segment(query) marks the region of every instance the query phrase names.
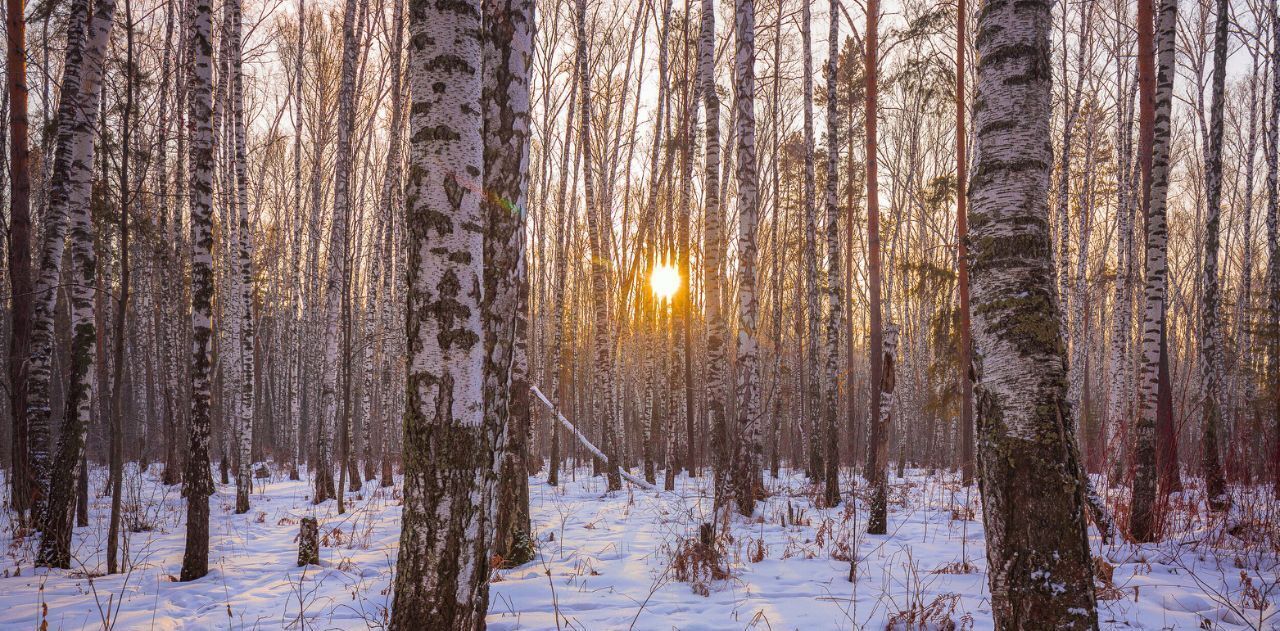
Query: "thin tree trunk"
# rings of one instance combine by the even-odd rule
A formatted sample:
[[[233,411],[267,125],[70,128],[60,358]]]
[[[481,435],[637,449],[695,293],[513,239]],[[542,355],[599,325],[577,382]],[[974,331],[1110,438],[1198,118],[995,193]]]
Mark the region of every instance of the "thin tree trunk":
[[[188,116],[191,129],[188,160],[191,170],[189,185],[192,297],[191,317],[192,343],[189,438],[183,493],[187,500],[186,541],[180,580],[189,581],[201,578],[208,573],[210,497],[215,490],[211,479],[209,452],[210,430],[211,327],[214,280],[212,265],[212,192],[214,164],[212,115],[211,4],[209,0],[193,0],[191,11],[186,18],[190,60]]]
[[[957,285],[959,320],[958,342],[959,346],[958,378],[960,385],[960,413],[961,451],[960,464],[962,484],[967,487],[973,482],[975,466],[974,441],[975,437],[973,399],[971,326],[970,321],[970,285],[968,267],[968,234],[967,204],[968,169],[965,89],[966,83],[965,65],[967,52],[966,45],[969,18],[966,0],[958,0],[956,54],[956,142],[957,198],[956,222],[957,236]]]
[[[1157,456],[1156,438],[1160,389],[1168,384],[1162,384],[1162,365],[1167,355],[1165,335],[1167,277],[1167,231],[1166,214],[1173,76],[1173,41],[1177,10],[1176,0],[1162,0],[1157,36],[1146,30],[1151,20],[1151,0],[1139,0],[1139,68],[1141,121],[1140,127],[1143,182],[1142,201],[1146,222],[1146,272],[1144,320],[1142,326],[1142,371],[1139,393],[1139,413],[1134,434],[1135,475],[1130,525],[1130,535],[1139,542],[1154,541],[1158,530],[1156,515],[1157,463],[1172,466],[1176,470],[1176,460]],[[1153,63],[1158,41],[1159,71],[1158,77]]]
[[[815,145],[813,122],[813,89],[811,15],[811,0],[803,0],[802,13],[804,124],[804,181],[803,185],[805,221],[804,254],[805,319],[807,332],[805,348],[806,372],[808,379],[805,390],[804,409],[806,413],[805,426],[808,436],[808,473],[811,479],[817,480],[824,470],[822,462],[825,452],[822,444],[819,411],[822,383],[819,371],[819,344],[821,312],[818,284],[816,196],[814,155]]]
[[[29,468],[26,384],[33,311],[31,267],[30,181],[28,135],[28,93],[26,71],[25,0],[6,0],[6,94],[9,100],[9,157],[10,195],[7,260],[12,308],[8,365],[10,410],[12,417],[12,438],[10,486],[12,506],[20,520],[36,521],[36,516],[27,514],[35,507],[32,492],[38,483],[32,479],[33,471]]]
[[[825,500],[827,506],[836,506],[840,500],[839,475],[839,446],[837,426],[839,379],[839,342],[842,312],[841,285],[842,281],[839,236],[839,209],[837,201],[838,163],[840,150],[837,87],[838,41],[838,0],[831,0],[829,7],[828,57],[826,67],[826,134],[827,156],[825,189],[827,255],[827,291],[828,295],[825,348],[826,364],[825,376],[828,383],[823,404],[825,421]]]
[[[580,150],[582,157],[586,211],[591,252],[591,288],[595,334],[594,346],[595,362],[594,368],[596,384],[594,402],[594,415],[603,428],[604,448],[612,462],[621,463],[621,434],[619,421],[615,414],[614,402],[613,347],[615,342],[614,325],[609,312],[610,296],[608,278],[608,268],[612,258],[609,251],[610,227],[604,222],[595,187],[591,132],[591,74],[588,63],[586,20],[586,0],[577,0],[577,60],[580,85],[579,103],[580,109]],[[621,489],[621,479],[616,467],[608,469],[608,488],[612,491]]]
[[[1277,173],[1280,160],[1280,46],[1273,46],[1271,52],[1272,89],[1271,120],[1267,141],[1267,205],[1266,218],[1268,249],[1268,321],[1269,341],[1267,372],[1267,386],[1270,391],[1272,406],[1270,411],[1275,431],[1271,466],[1273,477],[1273,496],[1280,501],[1280,235],[1278,235],[1277,216],[1280,203],[1280,178]],[[1273,41],[1280,41],[1280,13],[1276,0],[1272,0],[1270,9]]]
[[[107,574],[115,574],[120,568],[117,558],[120,528],[123,481],[124,441],[124,412],[125,338],[130,286],[129,243],[129,229],[128,214],[132,203],[129,172],[131,152],[132,118],[134,107],[134,27],[131,0],[125,0],[126,56],[126,94],[122,119],[121,155],[119,175],[121,194],[120,211],[120,293],[115,324],[110,451],[111,508],[107,544]]]
[[[885,534],[887,530],[887,482],[888,426],[883,422],[880,385],[883,381],[883,342],[881,288],[880,234],[879,223],[877,135],[878,44],[879,0],[868,0],[864,66],[865,82],[865,146],[868,241],[867,245],[870,318],[870,334],[869,353],[871,394],[869,416],[871,422],[866,473],[868,480],[875,488],[867,526],[867,534]]]
[[[1206,156],[1206,180],[1207,206],[1200,340],[1200,363],[1203,389],[1201,463],[1209,506],[1215,510],[1225,510],[1230,502],[1218,452],[1218,435],[1222,424],[1221,373],[1218,314],[1220,299],[1218,260],[1222,179],[1223,117],[1229,13],[1228,0],[1217,0],[1214,42],[1211,118]]]
[[[738,243],[738,322],[736,366],[737,378],[736,408],[737,414],[737,447],[733,474],[736,491],[737,508],[741,514],[749,516],[753,513],[761,463],[761,447],[759,421],[760,399],[757,332],[757,280],[756,276],[758,205],[759,198],[754,103],[755,73],[755,0],[735,0],[735,102],[737,133],[737,209],[739,218]]]

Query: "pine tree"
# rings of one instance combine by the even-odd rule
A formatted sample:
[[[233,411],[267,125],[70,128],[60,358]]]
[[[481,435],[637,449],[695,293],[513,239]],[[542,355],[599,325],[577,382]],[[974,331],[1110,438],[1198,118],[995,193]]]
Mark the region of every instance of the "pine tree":
[[[31,258],[30,175],[28,137],[28,98],[26,57],[25,0],[7,0],[6,8],[6,88],[9,99],[9,162],[10,192],[8,224],[7,264],[11,297],[27,296],[32,292]],[[13,299],[12,304],[8,366],[10,410],[12,417],[12,440],[10,485],[12,506],[21,521],[32,507],[34,484],[28,462],[28,429],[26,417],[26,384],[29,346],[32,326],[33,300]]]
[[[887,530],[887,506],[888,428],[882,414],[885,404],[882,400],[884,333],[882,325],[880,237],[879,218],[877,136],[878,42],[879,0],[867,0],[867,27],[864,40],[865,103],[864,110],[867,215],[867,261],[869,292],[870,324],[869,362],[870,366],[870,404],[869,417],[871,421],[866,471],[866,476],[874,488],[867,529],[868,534],[885,534]]]

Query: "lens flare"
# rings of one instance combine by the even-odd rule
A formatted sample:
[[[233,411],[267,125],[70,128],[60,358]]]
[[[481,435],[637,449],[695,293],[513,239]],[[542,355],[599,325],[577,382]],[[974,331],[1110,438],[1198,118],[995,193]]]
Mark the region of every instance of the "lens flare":
[[[674,296],[680,287],[681,283],[681,277],[677,267],[671,264],[661,263],[654,266],[650,276],[650,284],[655,296],[661,299],[668,300]]]

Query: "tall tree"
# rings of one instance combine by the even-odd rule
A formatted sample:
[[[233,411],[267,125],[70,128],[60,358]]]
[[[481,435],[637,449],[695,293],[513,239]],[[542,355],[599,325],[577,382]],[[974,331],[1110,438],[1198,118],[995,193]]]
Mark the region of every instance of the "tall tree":
[[[1049,142],[1051,99],[1050,47],[1051,5],[985,2],[978,16],[977,38],[979,64],[974,127],[978,130],[971,193],[973,227],[971,256],[980,477],[993,617],[997,629],[1097,629],[1096,606],[1085,518],[1084,486],[1073,459],[1075,437],[1070,428],[1061,319],[1056,298],[1047,198],[1052,158]]]
[[[212,193],[214,164],[212,112],[211,18],[212,10],[210,0],[192,0],[185,27],[188,39],[188,122],[190,126],[189,154],[186,158],[190,169],[189,185],[191,269],[191,378],[186,467],[183,477],[183,496],[187,498],[186,541],[180,580],[189,581],[201,578],[208,573],[210,497],[215,490],[211,476],[209,450],[210,428],[213,272]]]
[[[718,501],[723,499],[728,489],[727,435],[726,418],[727,378],[725,365],[727,329],[721,295],[721,275],[723,264],[724,218],[720,203],[721,144],[719,131],[720,117],[720,103],[715,80],[715,4],[713,0],[702,0],[701,25],[698,41],[698,74],[705,113],[705,150],[703,274],[704,306],[707,330],[706,349],[707,418],[716,451],[714,462],[716,474],[715,496]]]
[[[867,212],[867,261],[869,292],[870,324],[869,356],[871,392],[869,414],[871,420],[866,473],[868,480],[874,487],[867,529],[868,534],[885,534],[887,530],[887,501],[888,429],[882,417],[881,391],[883,364],[883,335],[881,295],[881,262],[879,218],[877,117],[878,77],[878,38],[879,0],[868,0],[866,7],[867,17],[864,58],[865,94],[864,116]]]
[[[1268,249],[1268,305],[1270,341],[1267,364],[1268,383],[1272,404],[1272,421],[1275,428],[1272,457],[1273,493],[1275,498],[1280,499],[1280,237],[1277,220],[1280,203],[1280,137],[1280,78],[1280,46],[1272,46],[1271,53],[1272,90],[1271,119],[1267,140],[1267,205],[1266,218]],[[1273,41],[1280,41],[1280,9],[1276,0],[1272,0],[1270,7]]]
[[[349,393],[348,379],[340,379],[339,373],[346,373],[349,345],[349,298],[350,272],[348,263],[352,168],[352,129],[354,125],[356,57],[357,53],[356,26],[356,0],[345,0],[342,28],[343,38],[335,154],[333,209],[330,225],[325,292],[324,371],[321,395],[322,413],[318,444],[316,484],[312,502],[319,503],[330,497],[336,497],[340,514],[344,508],[344,491],[349,453],[349,404],[346,396],[340,411],[338,401],[340,381],[344,393]],[[334,430],[338,432],[339,452],[337,461],[340,479],[335,492],[332,476],[331,455]]]
[[[88,29],[79,65],[64,67],[64,73],[80,73],[77,90],[62,95],[62,100],[74,103],[74,115],[61,121],[71,139],[68,159],[62,164],[55,163],[54,179],[62,183],[63,195],[50,201],[64,206],[59,210],[50,209],[50,213],[68,215],[72,283],[68,292],[72,341],[70,364],[64,394],[64,413],[56,452],[48,484],[49,491],[37,564],[47,567],[70,568],[71,537],[77,502],[76,483],[83,473],[85,445],[93,397],[92,373],[96,354],[97,334],[94,309],[97,270],[91,202],[95,162],[95,137],[106,53],[113,24],[115,5],[113,0],[97,0],[92,12],[71,13],[71,20],[83,20]]]
[[[54,143],[52,174],[42,217],[43,235],[35,281],[32,290],[31,325],[23,393],[26,397],[25,413],[30,509],[37,520],[43,520],[50,476],[50,432],[54,353],[55,349],[54,322],[64,259],[69,207],[70,183],[66,175],[93,150],[77,141],[84,128],[91,127],[96,114],[82,106],[82,86],[85,70],[86,39],[90,10],[88,0],[73,0],[69,6],[62,79],[57,111],[58,126]],[[93,168],[89,157],[85,169]]]
[[[123,484],[125,404],[124,399],[126,325],[130,292],[131,272],[130,265],[129,214],[136,191],[132,191],[130,177],[136,73],[134,54],[135,31],[131,1],[125,0],[126,57],[125,72],[125,101],[122,116],[121,153],[119,170],[120,202],[119,212],[120,262],[120,289],[113,343],[114,356],[113,361],[114,372],[112,385],[109,458],[111,505],[107,544],[107,574],[115,574],[119,569],[118,560]]]
[[[251,468],[252,425],[255,414],[254,379],[255,355],[253,310],[253,242],[248,210],[249,204],[243,86],[242,8],[240,0],[225,0],[224,13],[230,23],[225,26],[230,66],[230,102],[234,157],[235,203],[238,224],[234,276],[236,313],[231,316],[238,319],[238,339],[232,342],[238,345],[239,366],[236,378],[238,398],[234,402],[235,410],[234,435],[236,495],[235,512],[241,515],[249,510],[249,495],[252,487]]]
[[[839,147],[839,119],[837,91],[838,43],[838,0],[831,0],[829,5],[828,36],[828,55],[826,65],[826,138],[827,150],[825,192],[826,222],[827,291],[828,295],[825,348],[826,365],[825,376],[829,383],[823,403],[825,425],[824,500],[829,507],[840,502],[837,417],[839,405],[839,343],[842,310],[841,289],[842,282],[839,235],[839,208],[837,200]]]
[[[1140,154],[1142,177],[1141,203],[1146,219],[1146,275],[1144,291],[1144,314],[1142,326],[1142,369],[1139,387],[1139,412],[1134,433],[1134,457],[1135,473],[1129,535],[1140,542],[1153,541],[1156,535],[1156,507],[1157,473],[1156,434],[1163,361],[1167,361],[1165,338],[1167,275],[1167,222],[1166,217],[1173,76],[1173,41],[1175,34],[1177,7],[1176,0],[1162,0],[1156,34],[1150,28],[1153,18],[1151,0],[1138,0],[1138,50],[1140,106]],[[1157,76],[1156,65],[1157,46],[1159,55]],[[1176,468],[1176,461],[1167,463]]]
[[[487,490],[491,525],[481,532],[496,531],[493,552],[515,566],[532,559],[526,466],[528,431],[527,382],[519,362],[527,333],[526,307],[528,286],[525,252],[528,187],[530,98],[529,71],[532,60],[534,25],[534,0],[485,0],[486,31],[483,104],[485,145],[484,150],[484,299],[482,305],[485,335],[485,422],[489,440],[496,451],[493,474],[497,476],[497,490]]]
[[[822,471],[823,442],[820,437],[819,406],[822,382],[819,371],[819,352],[820,294],[818,285],[816,195],[816,183],[814,159],[815,147],[813,120],[813,89],[811,15],[812,0],[802,0],[803,4],[801,28],[803,45],[804,143],[804,178],[803,199],[805,218],[804,251],[805,320],[807,334],[805,347],[806,373],[808,377],[804,399],[805,422],[804,429],[808,434],[809,463],[809,475],[816,480]]]
[[[484,350],[481,308],[483,277],[483,225],[481,190],[484,163],[482,85],[484,23],[480,0],[440,3],[412,0],[409,5],[410,150],[406,200],[407,256],[407,328],[408,356],[403,452],[405,472],[404,509],[390,626],[394,630],[426,627],[460,629],[483,628],[488,593],[480,588],[489,576],[479,528],[484,527],[482,491],[491,457],[484,429]]]
[[[32,490],[35,484],[28,466],[28,437],[25,381],[27,377],[29,344],[31,334],[33,309],[31,267],[30,175],[28,139],[28,94],[26,68],[25,0],[6,0],[6,87],[9,100],[9,162],[10,202],[8,222],[8,271],[12,305],[8,364],[10,411],[12,416],[11,473],[9,477],[12,506],[22,520],[32,507]]]
[[[1218,316],[1220,297],[1218,258],[1221,213],[1223,122],[1229,14],[1228,0],[1217,0],[1214,42],[1214,64],[1212,82],[1211,120],[1205,161],[1207,209],[1204,248],[1200,343],[1200,363],[1203,387],[1201,462],[1210,508],[1224,511],[1229,500],[1218,452],[1218,436],[1222,423],[1221,353],[1217,346],[1220,338]]]
[[[962,482],[966,487],[973,482],[975,464],[974,455],[974,424],[970,306],[970,287],[968,267],[968,228],[967,205],[968,167],[965,89],[968,24],[967,0],[958,0],[956,40],[956,187],[957,273],[959,358],[958,375],[960,386],[960,463]]]
[[[737,149],[738,273],[738,324],[736,366],[737,386],[736,409],[737,415],[735,479],[737,508],[741,514],[749,516],[754,512],[756,489],[761,468],[761,451],[759,421],[760,404],[757,329],[756,275],[758,204],[759,200],[754,101],[755,77],[755,0],[735,0],[735,62],[734,66]]]

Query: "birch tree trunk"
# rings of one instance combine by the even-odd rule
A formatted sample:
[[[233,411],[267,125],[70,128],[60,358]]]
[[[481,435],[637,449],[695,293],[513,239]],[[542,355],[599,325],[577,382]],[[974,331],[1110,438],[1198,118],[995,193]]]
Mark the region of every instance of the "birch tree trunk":
[[[1280,203],[1280,178],[1278,174],[1280,162],[1280,105],[1280,46],[1273,46],[1271,53],[1272,88],[1271,121],[1267,141],[1267,205],[1266,218],[1268,249],[1268,329],[1270,333],[1267,366],[1267,387],[1270,391],[1272,403],[1272,421],[1276,431],[1272,454],[1273,496],[1280,500],[1280,237],[1278,233],[1277,216]],[[1280,13],[1276,0],[1272,0],[1270,7],[1273,41],[1280,41]]]
[[[1105,449],[1112,461],[1106,470],[1113,485],[1122,482],[1128,454],[1125,426],[1129,421],[1130,403],[1132,399],[1131,379],[1132,369],[1131,337],[1133,309],[1132,293],[1134,274],[1134,241],[1133,232],[1134,196],[1132,124],[1133,120],[1133,96],[1137,86],[1126,70],[1120,72],[1116,90],[1117,112],[1116,162],[1117,166],[1117,229],[1116,276],[1113,291],[1113,317],[1108,366],[1108,379],[1109,385]],[[1126,10],[1120,19],[1127,19],[1128,14]]]
[[[482,305],[485,336],[485,424],[494,457],[486,484],[486,536],[493,536],[492,551],[510,565],[520,565],[532,559],[525,459],[528,451],[528,387],[523,360],[528,284],[525,253],[528,186],[530,100],[529,71],[532,60],[534,25],[534,0],[485,0],[486,38],[484,53],[484,204],[484,299]]]
[[[1200,357],[1203,390],[1202,419],[1201,467],[1205,482],[1209,506],[1215,510],[1225,510],[1230,503],[1218,453],[1218,436],[1222,423],[1221,376],[1223,367],[1220,362],[1218,313],[1220,302],[1218,263],[1222,181],[1223,117],[1229,13],[1228,0],[1217,0],[1214,41],[1211,118],[1205,161],[1207,205],[1203,267],[1203,290],[1201,306]]]
[[[580,112],[580,146],[584,184],[584,194],[591,254],[590,277],[594,322],[594,368],[595,378],[594,415],[603,429],[604,450],[612,462],[620,464],[620,433],[614,402],[613,348],[615,341],[613,324],[609,311],[610,298],[608,276],[608,268],[611,263],[609,225],[602,219],[595,186],[591,131],[591,73],[588,64],[588,46],[586,26],[586,0],[576,0],[576,31],[577,39],[576,60],[580,84],[579,100]],[[621,478],[616,467],[609,467],[608,472],[608,490],[621,490]]]
[[[714,64],[715,50],[715,4],[713,0],[701,0],[701,24],[698,42],[698,73],[705,112],[706,135],[704,189],[704,215],[703,278],[704,306],[707,330],[706,351],[707,419],[714,445],[726,448],[716,450],[714,464],[716,475],[715,497],[718,503],[727,496],[728,464],[723,456],[727,449],[726,404],[727,388],[725,371],[727,326],[722,310],[721,287],[721,273],[723,266],[724,218],[719,202],[720,192],[721,147],[719,130],[720,102],[715,83]]]
[[[481,193],[484,160],[482,95],[483,21],[480,0],[446,3],[410,2],[410,152],[405,226],[409,231],[407,317],[408,364],[404,424],[405,498],[390,629],[440,628],[482,629],[487,608],[488,560],[483,549],[484,503],[482,494],[492,452],[484,430],[484,350],[481,305],[483,286],[483,219]]]
[[[64,67],[64,74],[79,74],[75,89],[62,95],[60,112],[69,101],[74,109],[73,116],[61,120],[59,134],[61,142],[64,126],[68,143],[65,161],[55,162],[53,178],[61,192],[50,201],[49,216],[66,215],[69,220],[71,255],[69,301],[72,347],[64,400],[65,409],[55,457],[49,473],[48,493],[37,565],[68,569],[71,561],[71,538],[77,502],[77,478],[82,475],[85,445],[94,393],[92,376],[97,346],[94,306],[97,270],[91,202],[94,175],[96,128],[106,52],[112,28],[115,9],[114,0],[98,0],[91,14],[85,6],[83,12],[71,14],[71,20],[88,25],[82,55],[76,65]],[[69,81],[64,77],[64,90]]]
[[[757,333],[756,266],[757,255],[758,184],[754,99],[755,75],[755,0],[735,0],[735,102],[738,145],[737,150],[738,218],[738,306],[739,310],[737,344],[737,446],[734,471],[737,507],[741,514],[749,516],[753,513],[762,459],[759,423],[760,400]]]
[[[189,581],[201,578],[208,573],[210,497],[214,491],[210,469],[209,447],[210,433],[210,397],[212,334],[212,298],[214,283],[212,264],[212,189],[214,170],[212,112],[212,85],[211,4],[209,0],[194,0],[185,21],[189,40],[188,116],[191,132],[188,161],[191,169],[189,183],[192,298],[191,317],[192,345],[189,435],[183,494],[187,499],[186,542],[180,580]]]
[[[26,397],[25,418],[27,433],[30,511],[43,522],[45,504],[48,499],[51,461],[50,454],[51,391],[53,372],[55,309],[61,281],[70,204],[67,174],[77,168],[92,169],[92,158],[74,154],[75,149],[92,151],[77,143],[78,136],[93,125],[94,112],[82,107],[82,85],[85,71],[85,42],[90,10],[88,0],[71,0],[66,39],[53,162],[45,211],[42,216],[43,236],[34,286],[26,380],[24,390]]]
[[[566,198],[569,193],[569,176],[572,145],[574,134],[579,83],[576,63],[570,82],[570,92],[566,117],[557,190],[555,238],[556,243],[551,307],[552,329],[549,342],[550,356],[555,364],[550,373],[548,388],[563,406],[568,399],[565,389],[571,362],[571,349],[566,346],[563,341],[566,316],[565,299],[565,287],[569,284],[568,266],[569,250],[566,235],[568,231],[566,224],[572,224],[571,214],[566,210]],[[551,423],[552,429],[548,484],[552,486],[558,486],[559,460],[559,430],[557,424]]]
[[[1078,472],[1069,416],[1061,319],[1056,296],[1047,199],[1052,156],[1049,144],[1051,73],[1049,68],[1051,19],[1049,4],[1020,5],[985,2],[978,17],[978,82],[976,99],[985,105],[976,110],[974,124],[978,132],[971,192],[973,249],[971,255],[980,479],[993,616],[997,629],[1097,629],[1096,608],[1084,510],[1085,489]]]
[[[349,455],[344,449],[337,460],[340,482],[335,491],[332,475],[331,438],[336,428],[340,433],[341,446],[346,447],[348,440],[347,405],[339,413],[338,400],[339,373],[344,373],[343,351],[348,331],[346,326],[349,283],[347,264],[349,247],[348,228],[351,200],[352,127],[354,123],[354,99],[357,45],[356,40],[356,0],[345,0],[344,5],[341,81],[338,102],[337,138],[335,151],[334,198],[326,265],[324,356],[321,398],[321,423],[313,502],[318,504],[333,496],[338,499],[340,514],[343,507],[345,475]],[[343,393],[349,390],[343,379]]]
[[[827,506],[835,506],[840,502],[837,417],[839,409],[838,391],[840,358],[839,345],[842,306],[841,291],[842,275],[841,270],[839,234],[839,210],[837,199],[839,147],[839,119],[837,89],[838,39],[838,0],[831,0],[829,7],[828,57],[826,67],[826,135],[827,153],[825,199],[826,206],[827,274],[827,291],[828,295],[825,348],[826,366],[825,375],[828,382],[824,399],[825,437],[825,500]]]
[[[971,326],[970,319],[970,285],[968,267],[968,228],[967,205],[968,168],[965,90],[968,23],[969,18],[967,0],[957,0],[956,79],[956,139],[957,195],[956,227],[957,231],[957,285],[959,320],[959,360],[961,453],[960,462],[962,484],[967,487],[973,482],[975,465],[975,440],[973,398]]]
[[[1134,433],[1134,453],[1135,473],[1129,534],[1137,541],[1146,542],[1155,540],[1157,528],[1155,510],[1157,479],[1156,431],[1164,340],[1167,273],[1167,233],[1166,210],[1173,76],[1173,42],[1177,10],[1176,0],[1162,0],[1156,36],[1143,35],[1150,17],[1150,0],[1139,0],[1139,68],[1143,171],[1142,196],[1146,219],[1146,273],[1142,330],[1142,371],[1139,386],[1139,413]],[[1159,41],[1159,75],[1153,66],[1154,44]]]
[[[824,472],[822,461],[824,453],[821,437],[819,414],[822,381],[820,377],[818,345],[821,313],[818,285],[816,195],[814,155],[815,145],[813,122],[813,90],[811,16],[812,0],[803,0],[802,13],[804,120],[804,208],[805,216],[804,254],[805,318],[807,333],[805,356],[808,378],[803,407],[806,413],[805,426],[808,436],[809,459],[808,464],[810,477],[815,480]]]
[[[230,61],[231,120],[234,138],[234,166],[236,205],[238,212],[237,258],[234,272],[235,280],[237,313],[231,315],[239,320],[239,339],[232,342],[239,345],[240,365],[230,367],[240,373],[236,376],[238,399],[235,403],[236,495],[235,513],[242,514],[249,511],[249,497],[252,487],[251,469],[252,461],[251,449],[255,399],[254,392],[255,347],[254,342],[253,301],[252,237],[248,214],[249,199],[246,172],[247,154],[246,150],[243,88],[241,0],[225,0],[225,13],[231,23],[226,28]]]

